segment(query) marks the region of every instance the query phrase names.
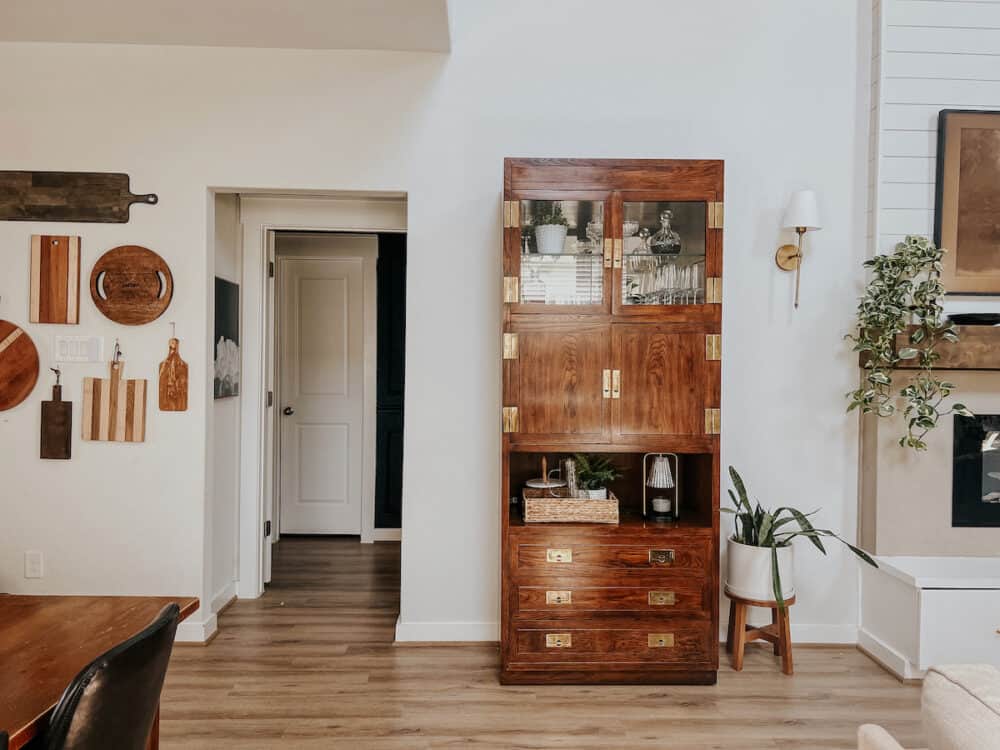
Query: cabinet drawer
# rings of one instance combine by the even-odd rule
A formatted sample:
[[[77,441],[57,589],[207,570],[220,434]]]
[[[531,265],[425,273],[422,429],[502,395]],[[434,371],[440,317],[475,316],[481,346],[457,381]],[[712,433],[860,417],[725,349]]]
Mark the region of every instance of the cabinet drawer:
[[[645,544],[597,544],[588,541],[578,545],[567,541],[558,541],[548,544],[518,544],[516,550],[516,566],[519,571],[557,575],[569,575],[588,572],[597,573],[610,570],[621,571],[650,571],[681,570],[702,575],[711,569],[710,561],[711,545],[709,539],[692,539],[688,538]]]
[[[588,586],[581,581],[556,579],[543,585],[520,585],[516,587],[516,616],[540,618],[586,612],[648,612],[666,616],[707,614],[711,612],[708,591],[707,579],[673,575],[653,584],[642,586]]]
[[[518,661],[547,662],[590,662],[708,664],[712,662],[711,624],[707,622],[656,622],[642,629],[589,629],[571,628],[550,622],[546,627],[516,628],[514,636],[515,646],[514,659]]]

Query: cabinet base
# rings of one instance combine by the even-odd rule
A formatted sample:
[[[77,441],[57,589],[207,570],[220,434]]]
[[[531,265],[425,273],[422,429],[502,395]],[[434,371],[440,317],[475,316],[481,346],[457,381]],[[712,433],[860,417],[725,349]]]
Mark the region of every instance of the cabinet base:
[[[717,681],[717,671],[713,670],[698,671],[678,670],[617,670],[611,669],[585,670],[545,669],[513,670],[501,669],[499,678],[502,685],[584,685],[595,684],[618,685],[641,685],[652,684],[675,685],[715,685]]]

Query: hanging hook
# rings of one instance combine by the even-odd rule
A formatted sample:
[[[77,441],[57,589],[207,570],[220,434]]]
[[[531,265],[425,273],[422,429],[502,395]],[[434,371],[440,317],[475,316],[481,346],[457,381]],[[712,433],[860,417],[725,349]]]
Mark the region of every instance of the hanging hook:
[[[61,370],[57,368],[50,367],[49,369],[55,373],[56,377],[56,386],[60,385]]]
[[[171,338],[176,338],[176,326],[175,322],[171,321],[170,323],[171,329]]]
[[[112,362],[116,363],[120,361],[122,354],[119,344],[119,341],[116,337],[115,342],[115,346],[113,358]]]

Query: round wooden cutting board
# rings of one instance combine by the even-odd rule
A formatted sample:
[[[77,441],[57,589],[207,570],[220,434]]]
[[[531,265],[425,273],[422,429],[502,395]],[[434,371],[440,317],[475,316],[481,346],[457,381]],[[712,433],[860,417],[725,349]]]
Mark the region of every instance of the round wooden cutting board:
[[[0,320],[0,411],[12,408],[26,399],[36,384],[39,372],[39,360],[37,351],[29,335],[16,325],[6,320]]]
[[[131,245],[113,248],[102,255],[93,268],[90,280],[90,290],[94,303],[102,313],[112,321],[127,325],[139,325],[151,322],[160,316],[168,307],[172,298],[173,284],[171,272],[165,261],[156,253],[144,247]]]

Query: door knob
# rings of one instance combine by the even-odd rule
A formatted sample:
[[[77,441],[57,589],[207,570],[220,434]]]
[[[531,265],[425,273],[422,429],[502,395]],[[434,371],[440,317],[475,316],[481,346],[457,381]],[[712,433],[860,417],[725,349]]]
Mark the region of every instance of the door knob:
[[[291,406],[286,406],[283,410],[283,414],[287,416],[290,416],[294,414],[294,410]]]

